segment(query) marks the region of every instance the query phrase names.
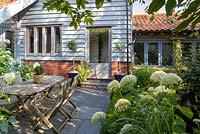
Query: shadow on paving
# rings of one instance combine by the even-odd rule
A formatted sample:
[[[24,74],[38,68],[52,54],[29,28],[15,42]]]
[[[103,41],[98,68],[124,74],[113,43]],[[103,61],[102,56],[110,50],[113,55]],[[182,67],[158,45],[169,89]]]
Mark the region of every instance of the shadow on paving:
[[[79,107],[72,120],[68,121],[60,133],[63,134],[99,134],[100,132],[101,124],[99,123],[92,125],[90,120],[92,116],[95,112],[102,111],[106,112],[108,108],[109,104],[109,93],[106,91],[101,91],[89,89],[82,89],[78,88],[74,93],[71,99],[72,99],[74,103],[76,103]],[[53,131],[44,126],[37,132],[34,132],[31,120],[29,117],[23,117],[19,120],[20,122],[21,123],[13,128],[9,129],[9,134],[37,134],[44,133],[53,134]],[[61,124],[61,120],[63,120],[61,115],[57,114],[52,120],[53,124],[57,127]],[[66,107],[70,112],[73,108],[69,105],[66,105]]]

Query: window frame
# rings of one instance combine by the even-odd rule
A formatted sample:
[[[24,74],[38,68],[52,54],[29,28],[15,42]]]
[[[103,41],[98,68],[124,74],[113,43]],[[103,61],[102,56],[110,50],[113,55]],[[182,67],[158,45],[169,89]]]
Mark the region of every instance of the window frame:
[[[25,48],[26,52],[26,56],[30,56],[39,57],[43,56],[44,57],[52,57],[61,56],[62,54],[62,34],[61,29],[62,25],[41,25],[35,26],[35,25],[33,26],[27,26],[26,29],[26,50]],[[60,52],[58,53],[56,53],[55,48],[56,35],[55,30],[57,26],[60,30]],[[45,52],[48,51],[46,50],[47,42],[47,37],[46,30],[47,32],[46,28],[49,27],[51,28],[51,49],[50,53]],[[30,34],[29,29],[32,28],[33,28],[34,42],[34,44],[33,49],[34,47],[33,53],[30,53]],[[42,53],[39,53],[38,49],[39,37],[38,38],[39,34],[39,29],[37,28],[42,28]]]

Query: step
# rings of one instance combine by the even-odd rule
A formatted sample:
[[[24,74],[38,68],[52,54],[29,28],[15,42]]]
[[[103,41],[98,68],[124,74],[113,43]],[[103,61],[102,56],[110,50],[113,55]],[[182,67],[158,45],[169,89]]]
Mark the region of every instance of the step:
[[[106,90],[107,86],[107,84],[111,81],[109,80],[88,80],[86,81],[81,83],[81,87],[83,88],[87,88],[99,90]]]

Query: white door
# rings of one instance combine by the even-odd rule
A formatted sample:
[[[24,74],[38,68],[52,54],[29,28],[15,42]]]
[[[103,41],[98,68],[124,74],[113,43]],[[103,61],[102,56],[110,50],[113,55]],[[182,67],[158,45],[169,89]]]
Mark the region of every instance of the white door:
[[[89,52],[88,57],[89,63],[93,68],[94,71],[93,72],[89,77],[90,78],[102,79],[106,79],[110,78],[111,74],[111,70],[110,51],[110,28],[89,28],[88,31],[88,54]]]

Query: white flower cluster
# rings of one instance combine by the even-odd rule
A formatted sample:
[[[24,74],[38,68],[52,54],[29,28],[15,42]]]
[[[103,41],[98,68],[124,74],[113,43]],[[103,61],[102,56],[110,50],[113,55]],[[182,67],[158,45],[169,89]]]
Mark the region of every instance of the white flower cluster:
[[[0,40],[0,44],[10,44],[10,40],[6,39],[2,40],[1,38]]]
[[[33,65],[33,68],[37,68],[35,67],[39,66],[41,65],[37,62],[36,61]]]
[[[123,87],[127,86],[128,85],[132,85],[136,83],[137,81],[137,77],[134,75],[127,75],[123,77],[120,82],[120,86]]]
[[[150,77],[150,79],[154,81],[155,82],[160,82],[164,75],[166,75],[166,73],[164,71],[160,70],[161,71],[156,71],[153,73],[152,74]]]
[[[112,93],[110,92],[117,91],[120,87],[120,83],[116,80],[111,81],[110,84],[109,82],[107,86],[108,92]]]
[[[182,83],[183,80],[177,75],[173,73],[169,73],[165,75],[164,75],[160,82],[161,85],[168,85],[166,86],[176,85]]]
[[[159,86],[155,88],[153,87],[149,87],[148,90],[150,92],[155,92],[156,94],[162,92],[169,92],[171,91],[167,88],[164,87],[166,86],[160,85]]]
[[[3,77],[5,77],[3,79],[10,85],[14,83],[16,75],[15,77],[15,73],[6,73],[6,75],[5,73]]]
[[[106,119],[106,114],[103,112],[97,112],[95,113],[94,113],[91,119],[91,123],[94,124],[95,124],[100,121],[102,121]]]
[[[133,127],[133,125],[131,124],[125,124],[120,131],[120,134],[121,134],[125,133]]]
[[[146,104],[156,104],[157,102],[157,100],[155,98],[150,95],[143,95],[139,96],[141,97],[141,104],[145,105]]]
[[[115,110],[121,112],[122,111],[126,111],[127,110],[130,105],[131,107],[131,104],[129,100],[125,99],[119,99],[115,105],[114,108],[115,106]]]

